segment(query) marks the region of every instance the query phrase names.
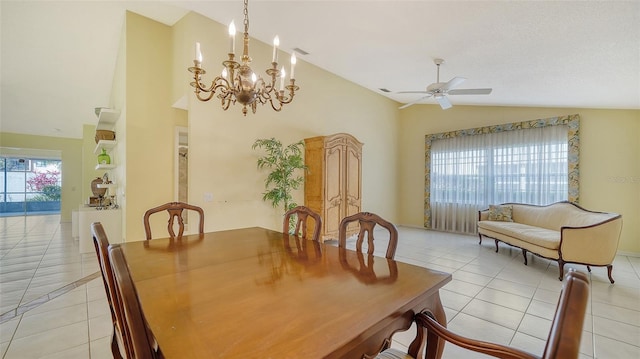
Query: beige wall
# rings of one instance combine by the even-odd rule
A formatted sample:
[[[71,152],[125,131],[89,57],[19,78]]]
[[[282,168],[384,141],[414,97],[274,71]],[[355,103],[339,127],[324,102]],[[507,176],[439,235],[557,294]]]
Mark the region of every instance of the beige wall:
[[[116,200],[118,205],[122,210],[122,238],[126,238],[126,169],[127,157],[126,159],[127,139],[126,127],[127,121],[126,92],[127,74],[127,53],[126,49],[127,39],[127,22],[124,20],[120,39],[109,103],[109,107],[116,109],[120,111],[120,115],[114,127],[116,134],[117,145],[111,152],[114,158],[112,159],[116,165],[115,169],[110,170],[111,181],[119,187],[114,190],[117,196]]]
[[[400,112],[399,151],[399,218],[398,223],[419,226],[423,225],[424,201],[424,138],[426,134],[498,124],[573,114],[579,114],[581,119],[580,138],[580,205],[590,210],[613,212],[623,214],[623,228],[619,251],[640,253],[640,110],[610,110],[592,109],[456,106],[443,112],[437,105],[415,105]]]
[[[56,150],[61,151],[62,155],[62,172],[61,205],[61,221],[66,222],[71,222],[71,210],[77,208],[82,202],[83,186],[85,186],[83,179],[83,142],[79,139],[74,139],[44,136],[25,135],[21,134],[5,133],[0,132],[0,144],[5,147],[9,147],[37,149]]]
[[[124,148],[126,161],[125,178],[122,184],[125,232],[126,241],[144,239],[143,215],[147,209],[173,200],[173,163],[174,114],[176,110],[171,108],[172,50],[171,27],[162,24],[128,11],[126,18],[126,38],[125,42],[126,60],[126,83],[124,88],[126,101],[126,108],[124,122],[126,137],[126,144]]]
[[[299,59],[296,69],[297,82],[301,88],[294,101],[279,112],[273,111],[269,105],[261,106],[256,113],[243,117],[239,105],[223,111],[217,98],[205,103],[196,100],[193,92],[189,92],[189,154],[190,202],[203,207],[206,215],[206,231],[249,226],[260,226],[277,229],[282,226],[281,210],[275,210],[261,200],[266,172],[257,170],[256,161],[260,153],[250,148],[257,138],[275,137],[287,144],[309,137],[340,132],[350,133],[363,142],[363,209],[378,213],[392,221],[396,221],[397,122],[397,104],[361,87],[329,73]],[[174,26],[174,47],[180,52],[174,70],[184,78],[178,82],[177,87],[189,81],[187,67],[192,66],[194,42],[202,43],[203,66],[209,72],[204,76],[209,83],[222,68],[221,63],[226,57],[228,43],[225,27],[192,12]],[[271,57],[271,47],[252,38],[250,45],[253,69],[263,75]],[[289,68],[288,54],[280,53],[279,57]],[[294,196],[298,203],[303,204],[302,189]],[[213,202],[203,202],[205,192],[213,195]]]

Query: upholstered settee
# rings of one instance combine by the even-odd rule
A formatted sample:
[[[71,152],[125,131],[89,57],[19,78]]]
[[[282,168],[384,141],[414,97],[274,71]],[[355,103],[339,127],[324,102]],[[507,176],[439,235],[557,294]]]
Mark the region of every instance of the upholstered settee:
[[[590,211],[566,201],[543,206],[509,203],[493,206],[479,212],[478,231],[481,245],[483,236],[494,239],[498,253],[498,241],[522,249],[524,264],[527,265],[527,252],[549,259],[557,260],[559,268],[559,279],[562,281],[565,263],[585,264],[590,272],[592,266],[607,266],[610,283],[614,283],[612,276],[612,265],[617,249],[622,226],[622,216],[618,214]]]

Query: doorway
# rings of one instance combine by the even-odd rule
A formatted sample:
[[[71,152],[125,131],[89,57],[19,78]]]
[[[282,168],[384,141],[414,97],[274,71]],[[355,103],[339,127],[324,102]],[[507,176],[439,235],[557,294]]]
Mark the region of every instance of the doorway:
[[[177,126],[175,130],[175,155],[174,166],[175,170],[174,177],[174,200],[180,202],[188,203],[188,128]]]

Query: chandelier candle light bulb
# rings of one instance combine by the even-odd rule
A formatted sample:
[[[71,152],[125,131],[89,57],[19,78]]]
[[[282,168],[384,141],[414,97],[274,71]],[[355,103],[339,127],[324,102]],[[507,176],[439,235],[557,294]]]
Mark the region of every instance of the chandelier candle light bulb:
[[[273,63],[277,63],[278,59],[278,52],[279,42],[279,38],[277,35],[274,37],[273,44],[273,52],[272,61]]]
[[[285,68],[281,68],[280,81],[280,86],[279,90],[281,91],[284,91],[284,85],[286,74],[286,73],[284,69]]]
[[[283,106],[292,102],[295,94],[300,89],[295,83],[295,72],[296,56],[294,52],[291,57],[291,76],[286,85],[284,68],[278,64],[278,53],[280,44],[279,37],[275,36],[273,43],[273,49],[271,66],[266,69],[267,78],[263,79],[255,73],[250,66],[252,60],[249,54],[249,33],[248,0],[244,0],[244,17],[243,50],[242,56],[236,60],[235,51],[235,36],[236,30],[234,22],[230,23],[228,31],[230,42],[228,59],[222,62],[224,68],[221,74],[215,78],[209,87],[203,84],[202,77],[207,72],[201,67],[202,57],[200,43],[196,41],[194,66],[187,69],[193,74],[193,80],[190,84],[195,90],[196,97],[201,101],[208,101],[215,96],[220,99],[223,110],[227,110],[231,104],[238,103],[243,106],[242,112],[245,117],[249,107],[255,114],[258,104],[263,105],[269,103],[274,111],[281,111]],[[278,80],[281,81],[277,90]]]
[[[202,62],[202,55],[201,51],[200,44],[199,42],[196,42],[195,47],[195,58],[197,62],[201,64]]]
[[[228,31],[230,38],[230,53],[233,54],[235,53],[235,38],[236,30],[235,25],[233,20],[232,20],[229,26]]]

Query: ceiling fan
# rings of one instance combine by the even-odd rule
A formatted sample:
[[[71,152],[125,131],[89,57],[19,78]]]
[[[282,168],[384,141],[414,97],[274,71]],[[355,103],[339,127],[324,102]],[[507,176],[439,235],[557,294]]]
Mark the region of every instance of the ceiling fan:
[[[426,89],[426,91],[402,91],[396,93],[417,93],[426,94],[426,95],[416,100],[399,107],[399,109],[403,109],[430,97],[434,97],[444,111],[445,110],[453,106],[447,97],[447,95],[479,95],[490,94],[492,90],[491,88],[472,89],[453,89],[466,80],[466,78],[460,77],[456,77],[445,83],[439,81],[439,74],[440,66],[445,60],[437,58],[433,60],[437,67],[437,82],[429,85]]]

